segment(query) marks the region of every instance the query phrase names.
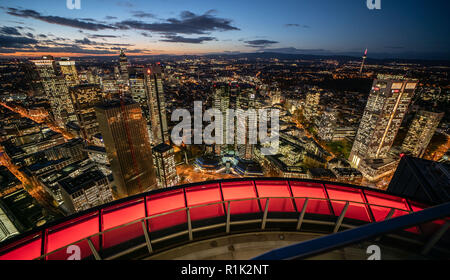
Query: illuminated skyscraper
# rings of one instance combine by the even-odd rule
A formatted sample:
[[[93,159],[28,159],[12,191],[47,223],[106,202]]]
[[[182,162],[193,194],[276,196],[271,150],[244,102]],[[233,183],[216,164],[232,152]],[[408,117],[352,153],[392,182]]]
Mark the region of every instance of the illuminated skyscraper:
[[[147,96],[147,100],[150,113],[151,122],[152,138],[152,144],[155,146],[161,143],[163,143],[169,140],[166,112],[166,105],[164,92],[163,87],[163,83],[162,70],[159,65],[155,65],[154,67],[148,68],[145,77],[145,83]]]
[[[406,112],[413,96],[417,84],[417,80],[406,79],[402,76],[380,75],[374,81],[359,127],[350,155],[349,159],[355,167],[359,167],[361,159],[374,159],[385,158],[392,144]]]
[[[415,157],[422,157],[424,154],[429,143],[434,134],[436,129],[444,115],[444,113],[439,113],[424,111],[422,110],[417,113],[410,126],[402,146],[402,150],[407,153]]]
[[[124,49],[121,49],[119,57],[119,69],[120,79],[124,84],[128,83],[129,74],[128,71],[128,60],[123,50]]]
[[[92,136],[100,132],[99,131],[98,124],[95,111],[95,105],[101,102],[103,98],[103,94],[101,89],[99,85],[85,84],[87,85],[80,85],[70,88],[70,94],[81,131],[84,139],[91,140]]]
[[[309,90],[309,91],[306,96],[304,111],[304,117],[308,120],[312,120],[313,118],[318,116],[318,108],[320,100],[320,97],[321,93],[319,88],[315,87],[314,87]]]
[[[177,185],[179,182],[179,178],[176,171],[175,158],[174,151],[171,146],[164,143],[161,143],[153,148],[153,154],[155,161],[156,172],[159,184],[162,187],[169,187]]]
[[[220,155],[222,153],[226,153],[227,149],[226,138],[228,134],[227,129],[226,122],[227,116],[226,112],[229,107],[230,103],[230,92],[229,87],[223,85],[221,86],[214,85],[213,108],[219,110],[222,114],[223,118],[222,131],[222,144],[214,144],[214,151],[216,155]]]
[[[235,154],[244,159],[251,159],[253,155],[253,149],[255,144],[252,144],[249,140],[250,135],[253,134],[253,139],[257,139],[257,118],[257,113],[255,109],[255,93],[253,89],[242,89],[238,94],[236,101],[236,117],[235,124],[236,122],[235,142]],[[244,135],[245,139],[245,143],[239,143],[239,138],[238,140],[240,134]]]
[[[117,197],[123,197],[135,194],[156,188],[156,180],[151,148],[145,120],[142,114],[139,104],[135,103],[130,100],[112,100],[96,107],[96,113],[99,126],[104,142],[114,179],[114,184],[117,188]]]
[[[61,58],[61,59],[58,63],[60,67],[61,72],[65,79],[68,86],[69,87],[74,86],[79,84],[79,80],[77,71],[75,65],[75,61],[71,60],[68,58]]]
[[[57,68],[54,60],[52,56],[44,56],[40,59],[32,60],[35,65],[44,89],[44,91],[50,103],[54,119],[59,126],[63,126],[70,121],[76,121],[76,117],[74,114],[74,110],[70,98],[66,81]]]

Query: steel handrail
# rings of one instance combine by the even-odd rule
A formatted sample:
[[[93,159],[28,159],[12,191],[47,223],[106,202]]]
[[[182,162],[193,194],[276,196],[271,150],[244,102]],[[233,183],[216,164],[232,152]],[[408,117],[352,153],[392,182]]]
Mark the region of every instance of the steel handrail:
[[[72,245],[74,245],[84,241],[87,241],[98,236],[102,236],[106,233],[120,229],[140,222],[147,221],[151,219],[163,216],[172,214],[177,212],[188,211],[188,210],[198,208],[215,205],[235,202],[254,201],[273,199],[300,199],[319,200],[329,202],[337,202],[357,204],[368,206],[382,207],[387,209],[396,210],[407,213],[411,213],[413,211],[410,211],[394,207],[380,205],[363,202],[350,201],[346,200],[338,199],[321,198],[301,197],[294,197],[291,196],[287,197],[261,197],[238,199],[226,200],[213,202],[191,206],[173,210],[167,212],[156,214],[146,217],[137,219],[115,227],[105,230],[101,231],[68,244],[64,246],[47,253],[34,259],[37,260],[44,258],[60,251]],[[263,211],[259,211],[260,213],[265,212]]]

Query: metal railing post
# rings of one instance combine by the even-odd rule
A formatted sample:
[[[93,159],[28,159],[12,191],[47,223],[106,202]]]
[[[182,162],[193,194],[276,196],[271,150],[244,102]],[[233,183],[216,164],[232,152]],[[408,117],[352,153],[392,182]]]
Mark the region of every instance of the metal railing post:
[[[192,241],[193,239],[192,226],[191,221],[190,210],[191,209],[187,208],[187,214],[188,224],[189,240]]]
[[[227,203],[227,213],[226,228],[226,233],[228,234],[230,231],[230,207],[231,205],[229,200]]]
[[[304,216],[306,212],[307,206],[309,200],[310,199],[306,198],[300,214],[299,217],[297,225],[296,230],[299,231],[303,222]]]
[[[92,253],[94,256],[95,260],[101,260],[101,258],[94,246],[90,238],[88,238],[87,241]]]
[[[333,233],[339,232],[338,231],[341,225],[347,211],[349,206],[349,202],[347,201],[338,219],[337,220],[335,227],[333,231]]]
[[[149,252],[150,255],[151,253],[152,255],[153,251],[150,238],[148,232],[145,219],[144,218],[141,222],[142,227],[144,234],[146,242],[147,248]]]
[[[269,200],[269,198],[267,198],[265,208],[263,217],[262,222],[261,229],[264,230],[266,225],[268,212]]]

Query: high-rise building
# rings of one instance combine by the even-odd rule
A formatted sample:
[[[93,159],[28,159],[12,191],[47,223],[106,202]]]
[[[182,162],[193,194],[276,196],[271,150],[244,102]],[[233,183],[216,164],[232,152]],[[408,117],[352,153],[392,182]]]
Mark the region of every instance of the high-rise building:
[[[143,72],[135,72],[130,74],[129,80],[130,92],[131,98],[140,105],[144,116],[147,122],[147,127],[150,134],[152,134],[151,125],[151,118],[146,90],[145,80],[145,76]]]
[[[321,93],[319,88],[315,87],[313,87],[307,92],[305,103],[303,115],[308,120],[314,120],[312,119],[318,116],[318,108],[320,100],[320,97]]]
[[[413,96],[417,84],[417,80],[406,79],[402,76],[380,75],[374,81],[359,127],[349,158],[352,165],[358,168],[362,159],[377,159],[386,157],[393,143],[395,137]]]
[[[387,192],[392,194],[410,197],[426,203],[437,204],[444,203],[450,201],[450,167],[448,164],[407,156],[403,156],[393,176],[387,189]]]
[[[334,133],[336,129],[337,111],[333,109],[329,108],[328,108],[323,112],[318,124],[318,136],[321,140],[326,141],[332,141],[333,139]]]
[[[171,146],[164,143],[161,143],[153,148],[153,153],[156,170],[157,177],[159,182],[158,182],[161,187],[169,187],[177,185],[179,182],[179,178],[176,171],[175,158],[174,151]]]
[[[139,104],[127,99],[125,100],[112,100],[96,106],[96,115],[107,153],[114,179],[114,183],[117,188],[117,197],[123,197],[135,194],[156,188],[156,181],[151,148],[149,137],[146,127],[146,123]]]
[[[444,115],[444,113],[429,112],[421,110],[417,113],[410,126],[408,132],[402,145],[402,151],[407,153],[415,157],[422,157],[435,132],[436,129]]]
[[[152,144],[155,146],[161,143],[163,143],[169,140],[166,112],[166,104],[164,92],[163,87],[163,81],[162,70],[159,65],[155,65],[155,66],[148,68],[145,75],[145,81],[147,96],[147,100],[150,113],[151,122],[152,138]]]
[[[98,124],[95,111],[95,105],[101,102],[103,95],[102,91],[99,85],[86,84],[75,86],[70,88],[70,94],[81,131],[83,138],[89,140],[96,134],[99,133]]]
[[[128,60],[123,50],[124,49],[121,49],[119,57],[119,70],[120,80],[124,83],[128,83],[129,74],[128,69]]]
[[[69,87],[71,87],[79,84],[79,80],[77,70],[75,65],[75,61],[71,60],[68,58],[60,58],[62,59],[57,62],[60,67],[61,72],[65,79],[68,86]]]
[[[60,75],[60,71],[56,67],[56,63],[52,56],[44,56],[40,59],[32,60],[35,65],[46,95],[49,101],[54,119],[59,126],[63,126],[70,121],[76,121],[76,116],[74,115],[74,111],[72,103],[70,100],[67,83],[63,76]]]
[[[236,100],[236,113],[235,128],[236,126],[234,146],[236,155],[243,159],[251,159],[253,155],[253,150],[255,143],[252,144],[250,140],[250,135],[253,134],[252,138],[256,140],[257,138],[257,117],[257,113],[255,109],[255,93],[254,89],[243,89],[239,91]],[[239,139],[238,139],[240,135],[242,135],[246,138],[242,140],[246,143],[240,143]]]
[[[113,201],[113,195],[107,178],[103,173],[98,170],[92,170],[83,173],[75,177],[69,177],[58,182],[61,190],[61,194],[65,205],[72,213],[84,210]]]
[[[223,85],[219,86],[215,85],[214,86],[213,108],[219,110],[222,114],[223,118],[222,131],[222,144],[214,144],[214,151],[216,155],[219,155],[227,152],[227,148],[226,139],[228,134],[226,122],[227,117],[227,110],[230,104],[230,92],[229,87]]]

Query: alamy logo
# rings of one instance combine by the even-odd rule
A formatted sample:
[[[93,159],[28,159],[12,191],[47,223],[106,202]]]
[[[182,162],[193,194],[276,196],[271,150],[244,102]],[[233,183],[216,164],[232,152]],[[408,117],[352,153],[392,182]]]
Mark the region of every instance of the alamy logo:
[[[178,109],[174,110],[171,116],[171,121],[175,122],[181,121],[172,128],[171,136],[172,142],[178,146],[182,144],[233,144],[248,144],[253,145],[258,144],[258,139],[261,146],[261,153],[264,155],[274,155],[278,153],[279,141],[279,109],[250,109],[246,110],[238,109],[227,109],[223,112],[217,109],[212,108],[207,110],[203,114],[201,101],[194,101],[194,120],[192,129],[192,120],[190,112],[186,109]],[[210,123],[203,129],[203,122]],[[267,123],[270,122],[270,130]]]
[[[66,253],[70,255],[68,256],[67,260],[81,260],[81,248],[79,246],[75,245],[71,245],[67,247],[66,252]]]
[[[371,245],[367,248],[366,253],[369,254],[367,261],[368,260],[381,260],[381,250],[379,246],[377,245]]]
[[[377,10],[381,9],[381,0],[367,0],[366,4],[368,9],[372,10],[377,9]]]
[[[66,6],[67,8],[72,10],[75,9],[81,9],[81,0],[66,0]]]

